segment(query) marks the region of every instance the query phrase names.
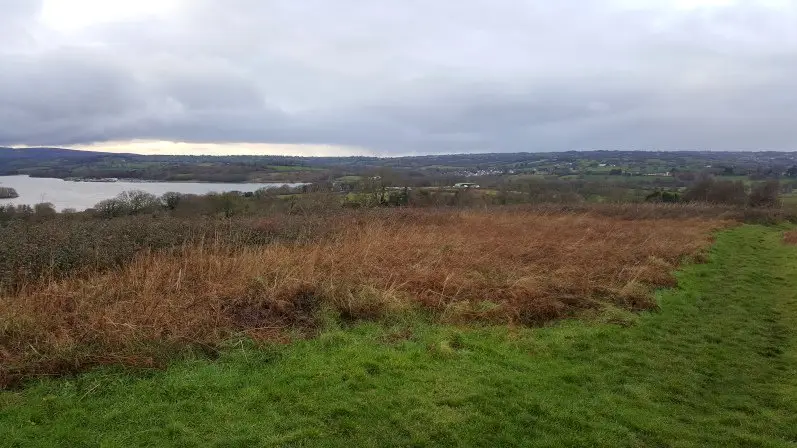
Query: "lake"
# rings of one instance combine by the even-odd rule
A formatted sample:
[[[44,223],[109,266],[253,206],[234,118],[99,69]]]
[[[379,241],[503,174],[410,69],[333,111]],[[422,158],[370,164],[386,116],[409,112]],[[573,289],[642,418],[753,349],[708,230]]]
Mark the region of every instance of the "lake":
[[[233,191],[252,192],[265,187],[278,187],[283,185],[294,186],[306,185],[302,183],[214,183],[192,182],[132,182],[128,181],[108,182],[74,182],[51,178],[33,178],[26,176],[0,176],[0,186],[14,188],[20,196],[14,199],[0,199],[0,205],[13,204],[33,204],[45,202],[52,203],[59,211],[69,207],[80,211],[93,207],[96,203],[116,196],[123,191],[140,190],[160,196],[167,192],[176,192],[186,194],[206,194],[212,192],[224,192]]]

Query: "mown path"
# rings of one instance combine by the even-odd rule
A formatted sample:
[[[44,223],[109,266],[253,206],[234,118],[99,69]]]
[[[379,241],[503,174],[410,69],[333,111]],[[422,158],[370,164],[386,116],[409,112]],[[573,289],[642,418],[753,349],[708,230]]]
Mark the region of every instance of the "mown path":
[[[732,447],[770,446],[797,447],[797,248],[781,244],[782,232],[775,228],[746,226],[720,233],[707,264],[688,266],[679,273],[679,288],[660,293],[661,311],[637,316],[619,312],[607,323],[566,322],[549,328],[528,330],[497,328],[468,330],[424,324],[417,319],[328,331],[317,339],[266,350],[233,345],[219,361],[196,360],[179,362],[165,372],[137,373],[106,371],[37,383],[22,391],[0,393],[0,446],[646,446]]]

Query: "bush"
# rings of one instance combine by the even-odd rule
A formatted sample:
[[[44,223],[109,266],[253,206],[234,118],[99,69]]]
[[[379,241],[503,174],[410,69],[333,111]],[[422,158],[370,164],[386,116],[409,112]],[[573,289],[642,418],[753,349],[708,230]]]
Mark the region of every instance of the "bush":
[[[93,209],[99,216],[106,218],[111,218],[129,215],[129,210],[124,202],[114,198],[115,199],[110,199],[104,200],[96,204]]]
[[[655,202],[672,203],[676,203],[680,201],[680,195],[676,192],[656,190],[655,192],[645,197],[646,202]]]
[[[779,191],[780,193],[780,183],[776,180],[770,180],[762,183],[758,183],[753,187],[749,197],[749,205],[752,207],[766,207],[775,208],[780,206]]]
[[[161,196],[161,201],[167,210],[174,210],[178,207],[183,196],[182,194],[175,192],[168,192]]]
[[[703,177],[686,190],[684,194],[684,200],[692,202],[706,202],[714,204],[724,204],[729,205],[742,206],[747,203],[747,195],[745,186],[742,181],[737,181],[717,180],[711,177]]]
[[[38,217],[45,218],[56,216],[57,212],[53,204],[51,203],[41,203],[34,205],[34,212]]]
[[[6,187],[0,187],[0,199],[11,199],[16,198],[19,196],[17,192],[14,188]]]
[[[141,190],[124,191],[118,195],[116,199],[123,203],[130,214],[134,214],[151,211],[161,208],[161,202],[155,195]]]
[[[144,191],[138,190],[121,192],[116,198],[104,200],[96,204],[93,209],[99,215],[106,218],[111,218],[129,215],[133,215],[145,212],[150,212],[162,209],[163,207],[161,200],[154,195]]]

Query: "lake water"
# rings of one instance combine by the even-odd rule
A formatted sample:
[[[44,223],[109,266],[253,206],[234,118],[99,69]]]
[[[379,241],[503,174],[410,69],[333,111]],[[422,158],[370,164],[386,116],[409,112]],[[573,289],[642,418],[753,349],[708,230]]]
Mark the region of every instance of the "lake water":
[[[59,210],[66,208],[72,208],[82,210],[93,207],[96,203],[116,196],[123,191],[142,190],[160,196],[167,192],[175,192],[187,194],[206,194],[212,192],[224,192],[233,191],[252,192],[265,187],[278,187],[283,185],[294,186],[305,185],[301,183],[213,183],[191,182],[131,182],[127,181],[111,182],[75,182],[49,178],[33,178],[26,176],[0,176],[0,186],[14,188],[20,196],[14,199],[0,199],[0,205],[13,204],[33,204],[45,202],[50,202]]]

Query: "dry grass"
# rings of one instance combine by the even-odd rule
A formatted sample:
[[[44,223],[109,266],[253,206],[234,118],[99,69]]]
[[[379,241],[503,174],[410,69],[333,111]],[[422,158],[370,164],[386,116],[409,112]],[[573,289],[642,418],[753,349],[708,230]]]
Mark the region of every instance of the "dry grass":
[[[283,339],[287,330],[311,333],[321,312],[336,312],[344,319],[369,319],[407,308],[424,308],[443,321],[487,321],[531,325],[562,317],[606,301],[634,310],[653,307],[650,288],[673,285],[673,267],[686,256],[698,254],[709,245],[712,230],[728,224],[721,220],[700,218],[631,220],[580,213],[542,213],[519,210],[465,211],[426,211],[398,210],[375,214],[364,214],[330,222],[338,230],[326,239],[306,244],[286,243],[236,248],[194,246],[172,253],[147,252],[120,269],[51,282],[0,300],[0,382],[7,384],[27,376],[64,373],[99,364],[155,365],[187,347],[214,347],[241,331],[257,339]]]
[[[791,230],[784,233],[784,242],[788,244],[797,245],[797,230]]]

